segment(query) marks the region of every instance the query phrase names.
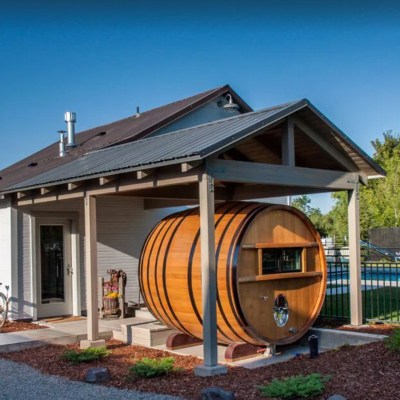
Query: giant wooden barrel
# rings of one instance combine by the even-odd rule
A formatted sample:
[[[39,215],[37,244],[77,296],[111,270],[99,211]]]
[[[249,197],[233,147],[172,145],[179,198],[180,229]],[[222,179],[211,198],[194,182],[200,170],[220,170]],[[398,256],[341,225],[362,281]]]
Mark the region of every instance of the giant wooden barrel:
[[[318,315],[324,300],[326,284],[326,261],[319,234],[308,219],[300,211],[288,206],[249,202],[228,202],[216,206],[215,217],[215,249],[217,265],[217,307],[218,341],[222,343],[245,342],[256,345],[271,344],[287,344],[295,341],[305,334]],[[198,207],[170,215],[160,221],[147,238],[142,251],[139,270],[141,290],[148,308],[157,319],[172,328],[195,337],[202,338],[202,310],[200,248],[200,220]]]

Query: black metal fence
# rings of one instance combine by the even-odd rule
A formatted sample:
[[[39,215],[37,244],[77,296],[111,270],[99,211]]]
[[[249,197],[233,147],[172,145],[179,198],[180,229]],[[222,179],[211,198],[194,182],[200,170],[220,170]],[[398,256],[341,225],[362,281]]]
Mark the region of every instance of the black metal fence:
[[[379,262],[375,263],[361,263],[361,276],[363,303],[363,317],[364,321],[400,322],[400,262],[392,263]],[[328,263],[327,290],[324,304],[320,314],[322,317],[330,319],[338,319],[350,321],[350,298],[349,275],[349,262]]]

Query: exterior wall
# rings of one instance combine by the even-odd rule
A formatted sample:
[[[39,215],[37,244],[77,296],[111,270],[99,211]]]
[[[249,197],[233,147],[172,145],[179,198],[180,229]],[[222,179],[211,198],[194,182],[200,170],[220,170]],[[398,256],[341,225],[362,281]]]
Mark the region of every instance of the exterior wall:
[[[17,303],[13,300],[18,297],[18,278],[17,259],[18,255],[17,248],[18,239],[17,230],[18,213],[16,209],[12,208],[11,204],[9,200],[0,200],[0,257],[1,261],[0,266],[0,282],[3,284],[0,290],[6,293],[5,287],[7,284],[10,288],[8,293],[11,298],[11,306],[10,310],[11,314],[11,318],[13,318],[16,311]]]
[[[147,137],[160,135],[166,133],[210,122],[231,117],[232,117],[241,113],[237,110],[229,111],[223,108],[223,105],[227,103],[227,101],[224,96],[221,96],[216,99],[204,105],[193,111],[189,114],[170,124],[158,130]]]
[[[98,276],[108,278],[107,269],[123,269],[127,274],[127,281],[126,300],[134,302],[139,302],[139,287],[137,275],[138,263],[142,246],[147,235],[156,223],[166,215],[171,213],[177,209],[144,210],[144,199],[125,197],[99,197],[97,201],[98,265]],[[77,199],[68,201],[49,203],[21,208],[18,220],[18,234],[20,238],[18,245],[18,284],[19,293],[18,300],[15,304],[16,308],[15,318],[36,318],[35,293],[35,274],[33,270],[35,245],[31,239],[35,240],[33,230],[32,217],[49,218],[67,213],[74,213],[78,216],[79,253],[78,267],[80,271],[80,308],[85,311],[86,307],[84,235],[84,218],[83,199]],[[0,233],[9,237],[5,230],[1,228]],[[1,254],[3,254],[4,241],[1,241]],[[0,222],[3,215],[0,208]]]
[[[81,294],[81,303],[85,305],[84,274],[84,251],[83,253],[84,238],[83,234],[84,230],[83,203],[83,199],[77,199],[68,201],[49,203],[20,208],[21,217],[19,218],[18,229],[21,238],[18,248],[18,253],[19,289],[20,295],[18,310],[18,318],[36,318],[35,291],[36,291],[35,272],[32,267],[34,263],[35,243],[31,243],[35,238],[35,233],[32,225],[32,217],[37,216],[50,218],[61,213],[73,213],[77,215],[78,219],[79,245],[79,253],[78,267],[80,270]]]
[[[97,200],[97,236],[98,244],[97,248],[98,264],[98,275],[103,277],[108,280],[107,269],[123,269],[127,274],[126,300],[138,303],[143,300],[139,300],[138,264],[142,247],[149,232],[160,219],[176,210],[174,209],[144,210],[144,200],[139,198],[119,197],[104,197]]]

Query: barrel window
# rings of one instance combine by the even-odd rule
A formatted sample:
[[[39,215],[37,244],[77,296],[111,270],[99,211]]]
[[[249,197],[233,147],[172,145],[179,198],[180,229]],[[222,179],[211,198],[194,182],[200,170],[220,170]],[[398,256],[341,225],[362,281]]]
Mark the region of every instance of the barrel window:
[[[297,272],[302,270],[301,259],[302,248],[275,248],[270,249],[263,249],[262,254],[262,274],[280,273],[291,272]]]

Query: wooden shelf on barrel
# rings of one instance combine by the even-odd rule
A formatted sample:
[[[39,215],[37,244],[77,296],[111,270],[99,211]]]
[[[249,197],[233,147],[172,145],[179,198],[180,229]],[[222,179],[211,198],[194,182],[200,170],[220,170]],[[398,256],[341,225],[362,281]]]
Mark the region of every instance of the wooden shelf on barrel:
[[[251,282],[264,281],[268,281],[288,279],[305,278],[309,278],[322,277],[322,272],[290,272],[288,273],[281,273],[266,275],[262,275],[248,276],[239,278],[239,283]]]

